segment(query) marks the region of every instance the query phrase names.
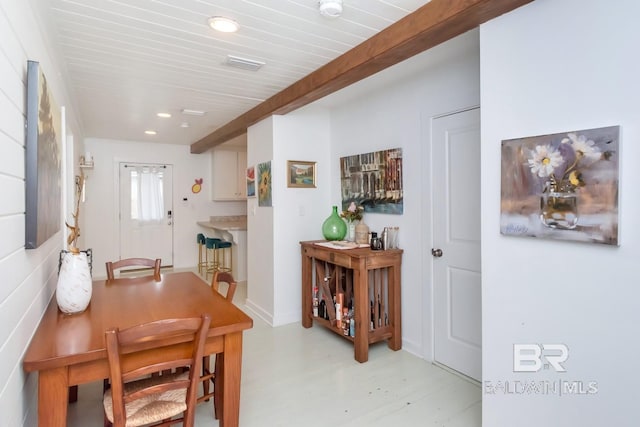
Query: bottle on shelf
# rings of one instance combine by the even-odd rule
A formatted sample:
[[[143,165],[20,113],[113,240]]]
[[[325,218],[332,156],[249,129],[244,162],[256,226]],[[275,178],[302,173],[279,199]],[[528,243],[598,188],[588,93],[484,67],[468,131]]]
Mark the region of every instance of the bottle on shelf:
[[[389,249],[388,242],[388,229],[389,228],[385,227],[384,228],[381,235],[382,247],[383,250],[385,250]]]
[[[355,322],[354,313],[353,309],[350,309],[349,312],[349,333],[348,335],[352,337],[355,337]]]
[[[370,304],[370,330],[374,330],[375,320],[373,301],[371,299]]]
[[[318,288],[314,286],[313,291],[313,315],[314,317],[318,317],[319,313],[319,307]]]
[[[349,336],[350,319],[349,312],[348,308],[344,307],[343,306],[342,312],[343,310],[342,317],[342,325],[343,335],[348,336]]]

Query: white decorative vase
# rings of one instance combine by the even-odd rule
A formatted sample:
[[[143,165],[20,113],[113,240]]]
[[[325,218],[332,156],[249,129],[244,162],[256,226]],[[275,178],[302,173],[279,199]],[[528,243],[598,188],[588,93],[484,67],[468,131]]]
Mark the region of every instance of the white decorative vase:
[[[86,253],[81,252],[77,254],[69,252],[64,255],[59,273],[56,294],[57,303],[61,311],[68,314],[79,313],[85,310],[90,303],[92,292],[92,281],[87,259]]]

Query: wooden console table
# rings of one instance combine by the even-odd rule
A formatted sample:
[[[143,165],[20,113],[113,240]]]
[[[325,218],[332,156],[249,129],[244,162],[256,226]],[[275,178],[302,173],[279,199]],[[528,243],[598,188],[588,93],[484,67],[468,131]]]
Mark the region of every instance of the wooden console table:
[[[387,339],[389,348],[396,350],[401,349],[401,260],[403,251],[399,249],[374,251],[368,248],[338,249],[318,245],[326,241],[301,241],[302,269],[302,326],[309,329],[314,323],[319,324],[353,342],[355,359],[359,362],[367,362],[369,345]],[[345,306],[350,305],[355,319],[355,336],[345,335],[343,329],[337,326],[334,299],[339,294]],[[327,317],[314,315],[314,292],[319,301],[325,301]]]

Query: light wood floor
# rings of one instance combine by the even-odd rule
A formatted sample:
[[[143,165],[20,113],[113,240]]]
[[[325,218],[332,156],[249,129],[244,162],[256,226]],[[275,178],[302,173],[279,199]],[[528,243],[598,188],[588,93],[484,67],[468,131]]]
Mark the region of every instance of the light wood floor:
[[[244,333],[244,342],[240,423],[242,427],[388,426],[395,427],[417,426],[470,427],[481,427],[481,390],[478,385],[401,350],[396,352],[389,350],[385,343],[379,343],[370,348],[369,361],[361,365],[353,359],[353,347],[349,342],[320,327],[305,329],[298,323],[272,328],[248,311],[254,322],[254,328]],[[79,386],[79,401],[69,406],[69,427],[102,427],[102,382]],[[213,416],[212,403],[203,403],[198,407],[195,426],[219,426]],[[233,301],[241,308],[246,296],[246,288],[240,285]]]

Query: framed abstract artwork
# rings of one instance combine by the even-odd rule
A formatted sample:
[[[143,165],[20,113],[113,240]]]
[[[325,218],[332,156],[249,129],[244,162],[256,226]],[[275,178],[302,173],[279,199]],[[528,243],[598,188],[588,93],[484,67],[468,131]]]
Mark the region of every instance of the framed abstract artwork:
[[[25,221],[25,248],[30,249],[37,248],[61,229],[61,149],[62,127],[61,112],[50,91],[45,77],[38,62],[28,60],[27,75],[27,99],[25,165],[26,170],[25,185],[26,198]]]
[[[618,245],[618,194],[619,172],[619,126],[605,127],[513,139],[502,141],[501,156],[501,210],[500,229],[503,234]]]

